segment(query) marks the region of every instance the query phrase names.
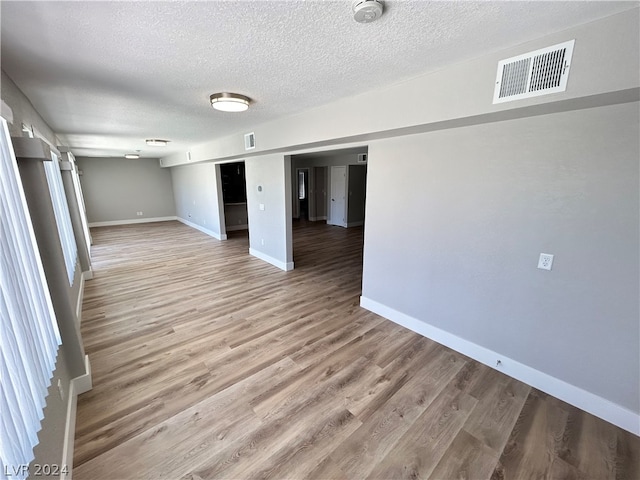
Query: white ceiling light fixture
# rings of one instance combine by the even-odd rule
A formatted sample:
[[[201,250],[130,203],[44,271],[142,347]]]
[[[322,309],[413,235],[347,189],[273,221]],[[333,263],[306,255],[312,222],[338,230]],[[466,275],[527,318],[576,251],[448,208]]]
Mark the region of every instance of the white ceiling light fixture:
[[[138,159],[140,156],[137,154],[126,154],[123,156],[127,159]]]
[[[381,17],[384,9],[382,0],[355,0],[352,5],[355,20],[360,23],[370,23]]]
[[[249,107],[250,99],[243,95],[223,92],[210,95],[210,101],[213,108],[220,111],[229,112],[239,112],[246,111]]]
[[[155,139],[146,139],[145,143],[149,146],[166,146],[169,142],[169,140]]]

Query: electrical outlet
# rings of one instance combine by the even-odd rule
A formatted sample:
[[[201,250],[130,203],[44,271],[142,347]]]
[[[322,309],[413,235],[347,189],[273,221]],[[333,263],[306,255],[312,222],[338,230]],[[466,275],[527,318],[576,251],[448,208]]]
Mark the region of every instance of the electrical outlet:
[[[539,258],[538,267],[536,268],[547,270],[551,270],[552,268],[553,261],[554,255],[550,254],[541,253]]]
[[[143,214],[143,212],[141,211],[136,212],[137,214],[137,216],[142,216]]]

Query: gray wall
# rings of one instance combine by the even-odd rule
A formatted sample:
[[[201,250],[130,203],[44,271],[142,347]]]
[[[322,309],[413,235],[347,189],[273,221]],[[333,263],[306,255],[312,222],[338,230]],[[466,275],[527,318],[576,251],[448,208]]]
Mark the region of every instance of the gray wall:
[[[212,163],[204,163],[171,168],[171,175],[176,213],[179,218],[194,224],[218,239],[227,238],[223,222],[221,226],[222,204],[222,193],[220,183],[219,167]]]
[[[35,459],[33,463],[44,464],[59,464],[62,460],[64,442],[65,426],[67,418],[67,405],[71,376],[71,371],[75,371],[79,368],[84,369],[84,365],[68,364],[68,360],[65,355],[65,350],[75,350],[80,346],[63,343],[59,350],[56,364],[47,398],[40,432],[38,433],[39,443],[34,450]],[[36,128],[51,144],[58,145],[57,140],[51,129],[37,112],[29,101],[10,78],[2,70],[1,75],[1,99],[13,110],[13,124],[8,124],[11,136],[23,136],[21,129],[22,123]],[[76,266],[74,278],[74,284],[68,289],[69,300],[75,307],[80,294],[81,274],[79,262]],[[60,318],[58,322],[67,322],[60,324],[60,328],[76,328],[75,318]],[[63,399],[56,386],[60,380],[64,394]]]
[[[24,124],[29,127],[35,127],[52,145],[60,145],[53,131],[36,110],[27,98],[6,73],[2,69],[1,74],[0,88],[2,100],[12,109],[14,120],[12,124],[9,124],[9,129],[11,136],[24,136],[20,126]]]
[[[260,157],[249,158],[245,161],[247,193],[247,204],[249,227],[250,250],[252,254],[277,265],[281,268],[292,268],[293,257],[291,229],[291,158],[276,154]],[[258,192],[257,186],[262,186],[262,191]],[[260,204],[264,205],[264,210],[260,210]]]
[[[172,217],[176,215],[170,170],[161,168],[157,159],[144,158],[133,160],[122,158],[100,158],[78,157],[76,161],[79,169],[83,173],[80,177],[86,204],[88,221],[92,223],[148,220],[158,218]],[[138,211],[144,212],[142,216],[136,215]]]
[[[639,213],[639,133],[638,102],[385,140],[370,144],[363,295],[398,311],[494,351],[637,412],[639,408]],[[540,252],[555,254],[552,272],[536,268]]]
[[[313,183],[314,207],[315,211],[311,219],[327,219],[327,208],[328,186],[327,182],[328,170],[326,167],[314,167],[310,170],[313,172]]]

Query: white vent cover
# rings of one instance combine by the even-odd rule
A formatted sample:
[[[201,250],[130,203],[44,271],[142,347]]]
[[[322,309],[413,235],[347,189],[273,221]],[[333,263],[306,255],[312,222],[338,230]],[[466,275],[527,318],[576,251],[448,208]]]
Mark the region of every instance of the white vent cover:
[[[245,150],[250,150],[255,148],[255,134],[256,133],[252,132],[244,135],[244,140]]]
[[[575,40],[563,43],[500,61],[498,67],[493,102],[494,104],[565,91],[568,77]]]

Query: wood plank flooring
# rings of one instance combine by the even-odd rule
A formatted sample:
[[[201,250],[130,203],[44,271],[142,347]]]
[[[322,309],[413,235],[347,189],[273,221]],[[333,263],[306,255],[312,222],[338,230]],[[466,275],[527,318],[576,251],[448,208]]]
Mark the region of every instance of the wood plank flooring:
[[[94,389],[79,396],[73,473],[75,479],[304,479],[415,478],[426,479],[640,479],[640,442],[639,438],[360,308],[363,230],[307,223],[294,226],[295,271],[284,272],[248,254],[247,232],[235,232],[223,243],[176,222],[92,228],[94,280],[87,282],[84,300],[82,334],[92,364]]]

